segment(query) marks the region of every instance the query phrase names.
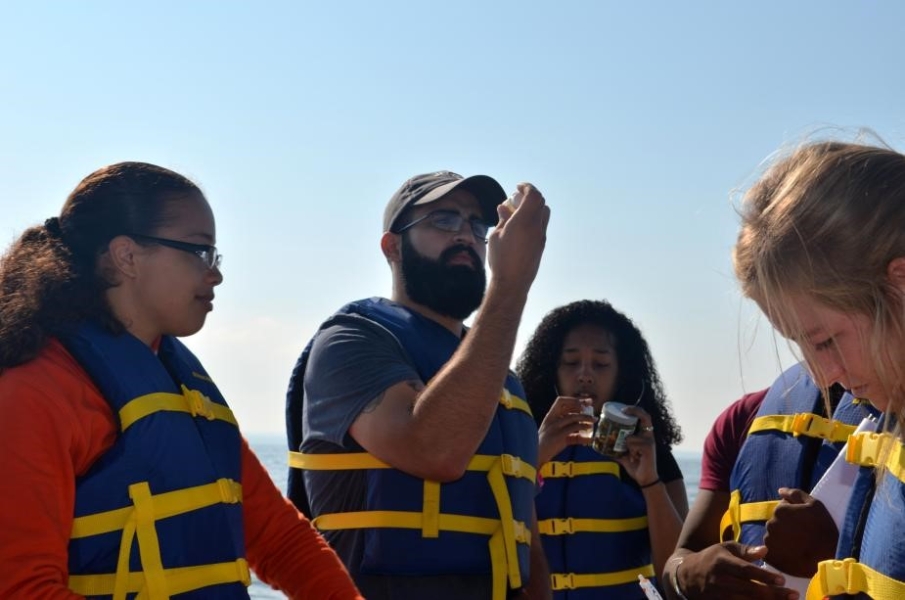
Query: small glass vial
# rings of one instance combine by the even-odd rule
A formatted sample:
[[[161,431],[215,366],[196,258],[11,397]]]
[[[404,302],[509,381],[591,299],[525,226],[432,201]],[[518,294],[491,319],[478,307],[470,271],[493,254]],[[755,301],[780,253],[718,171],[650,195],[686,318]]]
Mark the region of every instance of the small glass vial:
[[[522,192],[517,190],[510,195],[505,201],[509,208],[513,210],[517,209],[523,197]]]
[[[598,452],[606,456],[619,457],[628,453],[625,441],[628,436],[634,434],[639,418],[622,412],[627,405],[616,402],[608,402],[603,404],[600,417],[594,432],[592,447]]]
[[[593,436],[595,425],[593,422],[579,432],[580,437],[586,439],[591,439]],[[595,418],[593,405],[589,403],[581,406],[581,413],[589,417],[593,421]]]

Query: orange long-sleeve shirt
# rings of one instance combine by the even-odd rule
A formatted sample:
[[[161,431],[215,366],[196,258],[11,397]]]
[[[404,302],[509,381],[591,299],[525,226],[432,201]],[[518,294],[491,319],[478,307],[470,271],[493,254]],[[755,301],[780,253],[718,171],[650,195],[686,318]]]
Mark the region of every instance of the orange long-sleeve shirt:
[[[75,482],[115,442],[118,426],[111,409],[82,368],[57,341],[52,341],[36,359],[0,374],[0,599],[80,599],[68,589],[68,544],[74,516]],[[281,494],[243,438],[242,447],[242,477],[244,529],[248,562],[260,579],[284,591],[290,598],[328,600],[362,600],[339,558],[310,524]]]

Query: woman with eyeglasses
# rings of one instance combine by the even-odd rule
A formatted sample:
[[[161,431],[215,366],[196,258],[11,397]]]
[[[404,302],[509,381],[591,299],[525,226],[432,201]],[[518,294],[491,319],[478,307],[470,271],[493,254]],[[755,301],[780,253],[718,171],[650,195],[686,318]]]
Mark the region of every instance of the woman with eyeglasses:
[[[681,440],[681,432],[673,417],[648,346],[636,324],[605,301],[580,300],[553,310],[543,318],[518,362],[517,370],[539,428],[539,462],[543,484],[536,501],[539,529],[550,569],[555,597],[562,600],[619,599],[642,599],[646,597],[638,582],[639,574],[652,579],[673,551],[688,507],[683,476],[669,448]],[[612,401],[628,404],[623,413],[637,418],[637,431],[625,439],[627,453],[617,457],[603,455],[591,448],[591,427],[606,403]]]
[[[199,332],[213,306],[214,288],[222,282],[212,210],[196,185],[181,175],[151,164],[128,162],[107,166],[87,176],[70,194],[59,215],[25,231],[0,261],[0,496],[0,598],[140,597],[145,598],[248,598],[249,569],[293,598],[360,599],[344,567],[312,526],[281,495],[241,435],[231,411],[204,367],[177,338]]]

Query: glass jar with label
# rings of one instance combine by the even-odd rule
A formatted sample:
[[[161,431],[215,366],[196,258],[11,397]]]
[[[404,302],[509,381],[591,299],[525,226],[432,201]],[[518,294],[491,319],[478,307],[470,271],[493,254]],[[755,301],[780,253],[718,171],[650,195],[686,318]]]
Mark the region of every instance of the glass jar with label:
[[[606,456],[617,457],[623,456],[627,453],[626,438],[635,433],[638,421],[638,417],[623,412],[627,405],[616,402],[608,402],[603,404],[600,416],[593,435],[592,447],[598,452]]]

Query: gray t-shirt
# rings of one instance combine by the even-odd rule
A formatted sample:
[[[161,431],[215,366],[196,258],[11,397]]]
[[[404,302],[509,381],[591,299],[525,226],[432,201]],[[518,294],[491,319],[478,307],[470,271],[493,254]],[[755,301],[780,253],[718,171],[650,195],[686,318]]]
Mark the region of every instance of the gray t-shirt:
[[[304,379],[303,452],[324,453],[359,452],[363,450],[348,434],[349,427],[365,407],[395,384],[406,381],[421,382],[420,377],[407,354],[390,331],[359,315],[342,315],[334,318],[334,322],[319,332],[312,347]],[[364,530],[324,531],[325,537],[346,565],[364,596],[371,600],[461,600],[491,600],[491,576],[385,576],[363,575],[358,570],[363,554]],[[366,474],[362,471],[309,471],[304,471],[304,481],[313,515],[365,510]]]

